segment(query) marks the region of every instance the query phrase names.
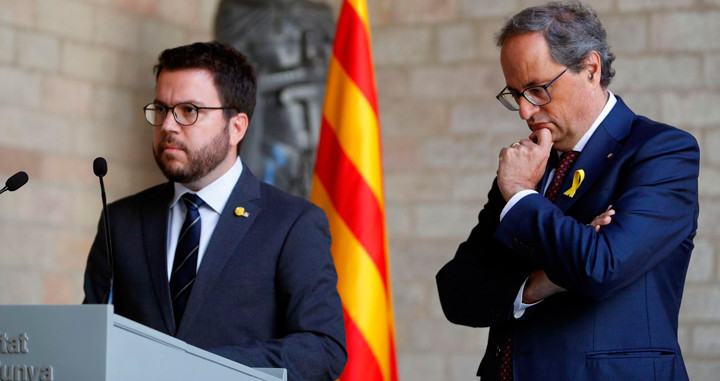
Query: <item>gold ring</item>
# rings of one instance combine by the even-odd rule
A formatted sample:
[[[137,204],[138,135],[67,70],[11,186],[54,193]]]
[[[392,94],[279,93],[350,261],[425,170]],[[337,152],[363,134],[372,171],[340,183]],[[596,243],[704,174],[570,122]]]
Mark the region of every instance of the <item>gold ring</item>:
[[[520,143],[516,142],[512,144],[511,144],[510,148],[514,148],[520,146]]]

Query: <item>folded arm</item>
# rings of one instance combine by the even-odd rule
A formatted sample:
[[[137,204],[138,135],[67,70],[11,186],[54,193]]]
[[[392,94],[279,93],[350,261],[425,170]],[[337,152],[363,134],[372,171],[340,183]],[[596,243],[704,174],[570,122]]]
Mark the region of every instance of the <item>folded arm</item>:
[[[514,300],[522,284],[534,269],[530,263],[515,254],[504,245],[491,236],[498,225],[500,213],[505,203],[496,181],[488,195],[488,202],[478,216],[478,223],[472,231],[468,239],[460,245],[454,258],[439,271],[436,278],[441,305],[448,320],[454,323],[473,327],[486,326],[509,320],[512,316]]]
[[[536,303],[555,294],[566,291],[565,289],[557,285],[550,280],[544,270],[536,270],[531,274],[522,290],[522,303],[529,304]],[[615,210],[609,207],[605,212],[594,218],[592,222],[587,226],[592,226],[599,233],[602,227],[611,223]],[[516,315],[518,309],[516,305]]]
[[[530,195],[523,199],[505,216],[496,233],[495,237],[514,248],[515,252],[544,270],[554,283],[570,291],[593,298],[603,298],[635,281],[664,259],[694,234],[697,215],[697,183],[699,155],[696,142],[689,135],[678,130],[666,130],[648,138],[638,149],[618,174],[612,202],[617,213],[612,218],[612,223],[598,231],[593,227],[563,214],[555,205],[538,195]]]

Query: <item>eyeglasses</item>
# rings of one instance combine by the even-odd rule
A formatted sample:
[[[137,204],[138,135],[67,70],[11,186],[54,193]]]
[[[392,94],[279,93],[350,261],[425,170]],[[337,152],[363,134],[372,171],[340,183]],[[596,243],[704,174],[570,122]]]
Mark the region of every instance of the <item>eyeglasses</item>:
[[[168,111],[172,111],[172,114],[175,120],[179,125],[186,126],[194,125],[198,118],[198,111],[203,109],[214,110],[221,110],[236,109],[229,107],[209,107],[197,106],[191,103],[180,103],[170,107],[155,103],[150,103],[143,108],[146,120],[153,126],[158,126],[162,125],[167,115]]]
[[[542,106],[550,103],[552,99],[547,89],[561,76],[569,69],[565,68],[563,71],[550,81],[544,85],[532,86],[520,92],[508,89],[506,85],[496,97],[505,107],[511,111],[519,111],[519,100],[520,96],[524,97],[527,101],[536,106]]]

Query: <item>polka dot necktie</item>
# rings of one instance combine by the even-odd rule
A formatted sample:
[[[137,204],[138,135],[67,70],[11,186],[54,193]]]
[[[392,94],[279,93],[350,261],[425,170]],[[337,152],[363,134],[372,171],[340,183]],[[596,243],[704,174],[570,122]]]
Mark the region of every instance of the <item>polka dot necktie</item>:
[[[170,288],[175,319],[176,327],[180,324],[196,275],[201,228],[201,221],[198,208],[204,204],[203,200],[195,194],[185,193],[182,198],[187,207],[187,213],[178,240],[170,280]]]
[[[506,340],[502,349],[502,356],[500,364],[499,373],[499,381],[513,381],[512,346],[512,335],[506,339]]]
[[[550,201],[554,201],[556,198],[563,180],[580,153],[575,151],[571,151],[562,154],[557,168],[551,183],[544,196]],[[512,335],[506,339],[506,340],[502,349],[502,354],[499,371],[499,381],[513,381],[513,357],[512,353],[513,349],[513,344]]]
[[[580,153],[575,151],[572,151],[561,154],[560,161],[554,175],[552,182],[546,192],[545,196],[548,200],[553,201],[555,200],[559,191],[561,185],[566,175],[569,171],[573,163]]]

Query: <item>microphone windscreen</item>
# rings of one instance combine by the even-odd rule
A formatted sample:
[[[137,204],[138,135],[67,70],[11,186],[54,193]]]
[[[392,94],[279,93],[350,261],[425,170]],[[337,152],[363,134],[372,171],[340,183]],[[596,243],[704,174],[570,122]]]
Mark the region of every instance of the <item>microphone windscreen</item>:
[[[93,165],[93,170],[95,175],[99,177],[104,177],[107,173],[107,164],[106,160],[102,157],[98,157],[94,160]]]
[[[25,171],[20,171],[15,174],[8,179],[5,184],[8,191],[14,191],[26,184],[28,180],[28,176]]]

